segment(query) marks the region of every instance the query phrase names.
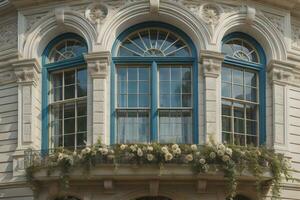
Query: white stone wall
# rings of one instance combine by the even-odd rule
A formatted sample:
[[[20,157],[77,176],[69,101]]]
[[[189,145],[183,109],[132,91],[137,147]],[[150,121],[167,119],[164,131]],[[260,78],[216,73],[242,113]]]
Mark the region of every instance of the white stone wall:
[[[117,35],[132,25],[147,21],[159,21],[172,24],[187,33],[194,42],[198,52],[199,68],[198,96],[199,100],[199,138],[201,143],[208,140],[210,133],[217,141],[221,141],[220,107],[220,70],[222,58],[220,53],[221,41],[225,34],[237,31],[245,32],[257,39],[264,48],[267,56],[267,69],[268,73],[267,82],[267,146],[273,148],[291,158],[293,167],[298,170],[300,166],[299,148],[300,144],[300,64],[300,19],[292,13],[285,7],[278,7],[262,2],[240,1],[170,0],[129,0],[79,1],[45,1],[39,4],[35,4],[30,0],[14,0],[6,7],[7,11],[2,13],[0,7],[0,199],[33,199],[32,192],[24,183],[23,155],[26,148],[40,149],[41,143],[41,80],[40,73],[41,55],[45,47],[55,36],[67,32],[75,32],[87,40],[89,54],[86,58],[89,70],[89,113],[88,144],[94,143],[99,137],[102,142],[109,143],[110,89],[110,57],[115,53],[110,51]],[[283,199],[299,199],[300,185],[295,182],[284,184]],[[223,199],[212,191],[199,196],[209,199]],[[85,200],[94,199],[101,196],[105,199],[116,198],[109,194],[99,194],[99,196],[86,196]],[[198,199],[198,194],[191,190],[182,199]],[[120,193],[115,195],[123,196],[125,188],[121,185]],[[98,16],[93,14],[93,10],[100,10],[102,14]],[[300,173],[295,173],[294,178],[300,178]],[[139,188],[132,189],[132,193]]]

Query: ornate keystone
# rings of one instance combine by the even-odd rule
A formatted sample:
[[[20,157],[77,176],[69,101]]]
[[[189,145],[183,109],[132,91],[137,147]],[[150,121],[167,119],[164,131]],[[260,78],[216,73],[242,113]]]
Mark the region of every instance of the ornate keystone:
[[[96,3],[91,5],[86,9],[85,14],[86,18],[90,20],[91,22],[95,24],[99,24],[102,23],[107,16],[108,14],[108,10],[106,5]]]

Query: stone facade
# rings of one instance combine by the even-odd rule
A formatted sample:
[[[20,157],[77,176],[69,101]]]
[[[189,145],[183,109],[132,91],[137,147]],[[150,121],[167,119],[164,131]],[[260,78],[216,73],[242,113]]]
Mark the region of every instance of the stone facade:
[[[164,170],[129,168],[115,174],[108,169],[101,169],[96,179],[75,182],[69,190],[62,191],[55,182],[42,175],[41,184],[38,190],[30,187],[26,181],[24,166],[24,150],[31,148],[37,150],[41,149],[41,78],[41,55],[47,44],[54,38],[63,33],[72,32],[84,37],[88,46],[88,53],[85,57],[88,70],[88,144],[93,144],[100,138],[103,143],[110,144],[110,76],[112,48],[117,36],[129,27],[141,22],[156,21],[173,24],[187,34],[195,44],[198,54],[198,69],[199,140],[202,145],[211,135],[216,142],[221,142],[221,91],[220,70],[224,56],[221,52],[222,38],[229,33],[239,31],[251,35],[263,46],[267,57],[266,110],[267,120],[266,124],[267,136],[266,141],[268,148],[273,148],[278,152],[283,153],[292,160],[292,168],[300,169],[300,158],[299,154],[300,140],[300,19],[297,9],[300,5],[297,1],[273,1],[197,0],[110,0],[97,1],[65,0],[1,0],[0,5],[0,199],[21,200],[37,199],[42,200],[52,200],[59,194],[71,194],[83,200],[109,199],[128,200],[142,196],[152,196],[159,195],[166,196],[174,200],[199,199],[224,200],[226,196],[224,181],[219,177],[186,178],[191,174],[180,167],[170,171]],[[282,184],[282,199],[299,200],[300,186],[296,181]],[[258,198],[255,193],[255,186],[248,182],[246,177],[237,191],[254,200]],[[294,172],[294,178],[300,178],[300,173]],[[173,172],[175,179],[169,178]]]

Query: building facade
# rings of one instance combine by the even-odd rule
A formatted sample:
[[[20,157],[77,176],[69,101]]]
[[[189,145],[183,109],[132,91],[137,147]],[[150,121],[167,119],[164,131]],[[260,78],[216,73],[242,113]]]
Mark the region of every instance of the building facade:
[[[180,165],[159,169],[151,167],[124,166],[117,169],[110,166],[99,167],[85,180],[82,173],[77,173],[68,189],[61,189],[56,178],[40,173],[37,188],[32,187],[26,180],[24,158],[27,149],[46,151],[57,147],[78,148],[91,145],[99,141],[104,144],[143,143],[167,143],[204,144],[211,140],[216,142],[246,146],[264,145],[291,159],[292,167],[297,170],[300,165],[299,147],[300,143],[300,69],[300,3],[295,0],[279,1],[263,0],[259,1],[225,0],[206,1],[202,0],[65,0],[0,0],[0,171],[0,199],[21,200],[54,200],[59,198],[87,200],[144,200],[148,199],[185,200],[202,199],[225,200],[228,195],[226,191],[226,180],[217,174],[198,177],[185,167]],[[244,176],[240,181],[237,199],[259,199],[255,186],[255,177]],[[282,193],[280,199],[300,199],[300,184],[296,182],[285,182],[281,185]],[[299,178],[299,173],[293,171],[293,178]],[[271,195],[266,192],[265,199],[271,199]]]

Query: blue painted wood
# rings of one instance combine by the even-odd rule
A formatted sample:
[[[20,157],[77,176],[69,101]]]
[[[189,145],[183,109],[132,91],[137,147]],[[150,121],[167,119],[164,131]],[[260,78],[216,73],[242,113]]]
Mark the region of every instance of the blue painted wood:
[[[225,56],[224,64],[240,67],[256,70],[258,72],[259,78],[259,141],[260,145],[264,145],[266,142],[266,56],[264,51],[262,47],[254,38],[247,34],[240,32],[235,32],[225,36],[222,41],[223,44],[232,39],[235,38],[239,39],[243,39],[247,41],[254,46],[254,47],[257,51],[259,55],[260,61],[260,63],[256,63],[239,60],[229,57]]]
[[[158,132],[157,128],[158,124],[158,115],[157,110],[158,106],[157,104],[158,100],[157,81],[157,66],[161,64],[185,64],[192,65],[193,70],[193,133],[193,137],[194,143],[199,143],[198,134],[199,136],[198,129],[198,74],[197,53],[197,50],[194,44],[190,38],[182,31],[175,27],[169,24],[153,21],[155,22],[147,22],[135,25],[129,28],[120,34],[113,45],[112,52],[112,58],[111,81],[111,113],[110,138],[111,144],[115,144],[116,124],[116,115],[115,111],[116,107],[115,103],[116,99],[115,94],[115,75],[116,71],[115,68],[117,64],[147,64],[151,65],[152,75],[152,79],[156,82],[152,84],[152,94],[151,101],[152,99],[151,118],[151,142],[154,142],[158,140]],[[118,48],[122,41],[130,34],[140,29],[147,28],[145,27],[158,28],[162,28],[170,31],[175,33],[181,37],[190,47],[192,56],[190,57],[118,57],[117,54]]]
[[[67,39],[75,39],[79,40],[85,44],[87,48],[87,45],[85,41],[82,37],[81,37],[73,33],[66,33],[61,35],[60,35],[55,38],[51,41],[49,43],[45,49],[42,55],[42,139],[41,143],[43,151],[47,151],[49,148],[49,125],[48,127],[49,121],[48,114],[49,108],[48,104],[49,88],[49,72],[69,68],[76,67],[76,66],[85,64],[85,61],[83,56],[84,55],[54,63],[51,63],[47,64],[47,59],[50,52],[54,46],[62,40]]]

